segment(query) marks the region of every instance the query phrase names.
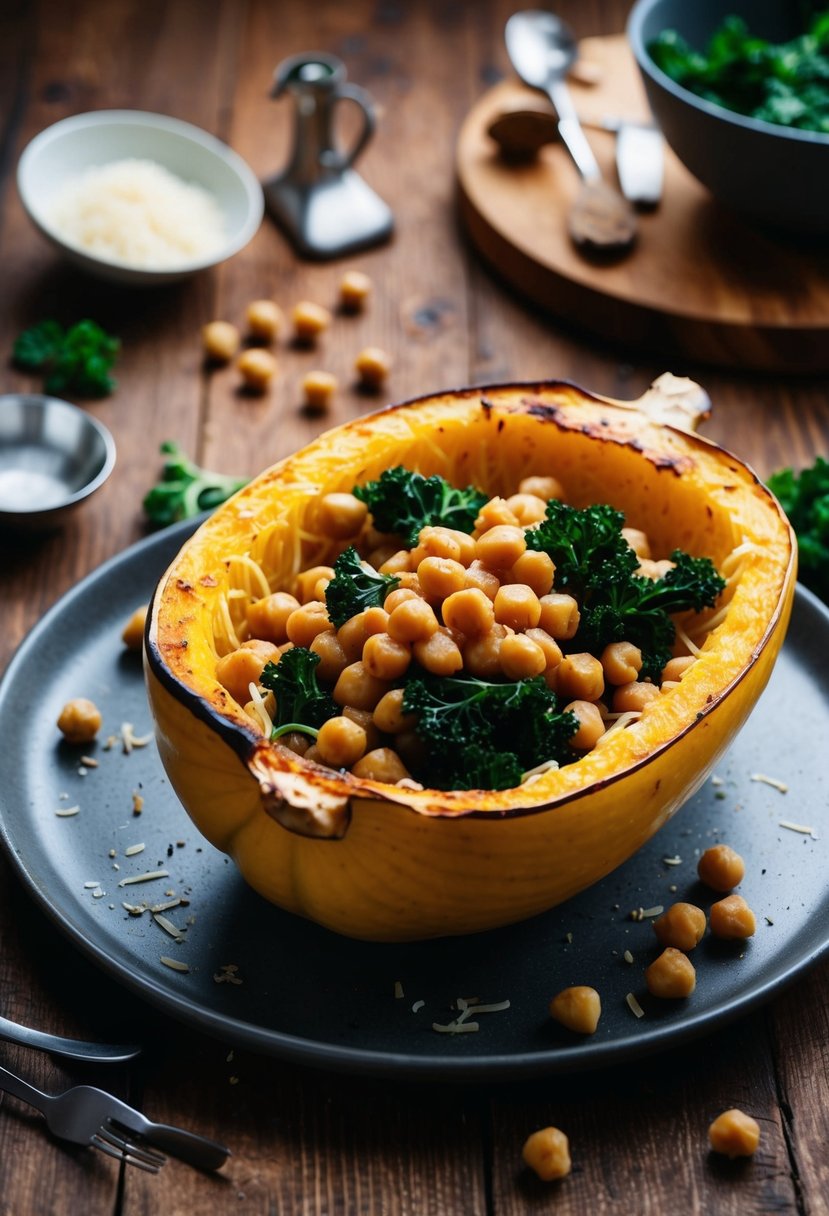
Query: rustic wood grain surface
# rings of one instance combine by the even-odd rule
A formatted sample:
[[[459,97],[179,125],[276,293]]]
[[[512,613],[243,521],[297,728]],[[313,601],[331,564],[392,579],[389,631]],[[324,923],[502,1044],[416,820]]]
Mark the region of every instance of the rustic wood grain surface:
[[[111,428],[120,459],[111,481],[54,535],[22,543],[2,538],[0,669],[44,611],[85,574],[144,534],[139,501],[158,473],[160,441],[176,437],[200,462],[248,475],[302,444],[320,429],[378,404],[354,391],[351,363],[362,344],[381,344],[395,356],[388,399],[471,383],[563,376],[612,397],[637,397],[667,363],[541,319],[484,271],[466,245],[456,217],[452,159],[459,126],[478,97],[508,69],[502,39],[508,0],[320,0],[312,5],[290,0],[6,0],[0,7],[0,180],[1,352],[26,324],[50,315],[69,321],[89,314],[123,338],[116,394],[85,406]],[[8,1098],[0,1110],[0,1215],[69,1214],[397,1214],[642,1213],[648,1216],[829,1213],[829,967],[822,963],[761,1012],[693,1046],[631,1067],[520,1086],[440,1087],[360,1080],[301,1070],[203,1038],[155,1013],[86,963],[33,906],[3,859],[0,865],[0,1012],[46,1030],[83,1037],[138,1036],[150,1046],[141,1063],[112,1071],[65,1067],[25,1049],[0,1044],[0,1060],[49,1089],[80,1078],[111,1086],[159,1119],[183,1124],[230,1143],[235,1155],[220,1177],[206,1177],[172,1161],[157,1179],[51,1140],[33,1114]],[[219,270],[176,288],[132,293],[99,285],[68,271],[25,219],[13,181],[18,156],[32,135],[63,116],[89,109],[127,107],[165,112],[196,123],[231,143],[261,177],[279,167],[289,140],[289,106],[267,101],[271,71],[284,56],[314,47],[343,56],[352,79],[370,90],[381,110],[379,131],[360,169],[395,210],[398,228],[390,246],[333,264],[302,264],[268,221],[247,249]],[[206,375],[201,363],[198,329],[215,315],[238,320],[247,300],[268,294],[287,306],[303,297],[331,304],[343,269],[354,266],[371,274],[376,295],[365,317],[337,321],[316,355],[282,348],[279,383],[263,399],[240,395],[232,370]],[[671,369],[704,381],[716,405],[706,433],[732,447],[763,475],[784,462],[801,466],[829,448],[829,409],[826,380],[761,377],[671,361]],[[567,1129],[574,1151],[574,1173],[563,1183],[546,1187],[521,1169],[520,1148],[530,1130],[551,1122]],[[753,1161],[734,1164],[708,1155],[705,1132],[713,1115],[734,1104],[750,1110],[762,1123],[762,1146]],[[621,32],[629,5],[623,0],[560,0],[557,7],[582,36]],[[327,419],[308,418],[299,407],[300,376],[318,361],[338,375],[343,386]],[[1,391],[33,386],[3,358]]]

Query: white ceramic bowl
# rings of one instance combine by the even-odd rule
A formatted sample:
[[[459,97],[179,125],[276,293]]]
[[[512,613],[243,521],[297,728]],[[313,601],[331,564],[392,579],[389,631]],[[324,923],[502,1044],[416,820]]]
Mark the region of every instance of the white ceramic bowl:
[[[88,112],[65,119],[42,131],[29,143],[18,162],[17,185],[25,209],[38,230],[76,265],[99,277],[126,284],[153,285],[181,280],[227,259],[248,243],[260,226],[264,208],[262,189],[252,170],[231,148],[200,128],[171,117],[141,111],[117,110]],[[86,169],[128,158],[151,160],[187,182],[202,187],[214,196],[225,217],[225,240],[222,246],[206,257],[195,259],[176,267],[153,270],[101,258],[65,241],[48,219],[48,204],[62,185]]]

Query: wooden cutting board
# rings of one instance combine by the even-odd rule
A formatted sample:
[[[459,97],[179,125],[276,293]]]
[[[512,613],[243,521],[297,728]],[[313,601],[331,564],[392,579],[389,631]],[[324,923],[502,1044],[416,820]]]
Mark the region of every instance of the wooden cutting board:
[[[465,120],[457,141],[456,164],[462,216],[474,245],[497,273],[542,308],[620,344],[659,354],[669,351],[683,359],[772,371],[811,373],[829,370],[829,247],[754,229],[718,204],[666,146],[664,196],[656,211],[640,214],[638,243],[624,261],[600,266],[580,256],[567,235],[566,215],[579,186],[577,172],[561,143],[544,146],[534,162],[517,165],[505,162],[487,130],[495,116],[528,101],[537,106],[540,95],[514,82],[501,82],[481,98]],[[571,86],[582,118],[598,121],[606,114],[642,120],[649,115],[644,90],[624,35],[583,40],[583,58],[597,66],[598,84]],[[591,129],[587,134],[607,180],[615,182],[615,134]]]

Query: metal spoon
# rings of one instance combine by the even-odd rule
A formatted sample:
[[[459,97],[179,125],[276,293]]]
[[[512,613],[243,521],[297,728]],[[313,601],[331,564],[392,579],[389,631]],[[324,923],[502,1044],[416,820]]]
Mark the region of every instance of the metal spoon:
[[[100,1044],[65,1038],[32,1029],[0,1016],[0,1039],[16,1043],[70,1059],[95,1063],[121,1063],[133,1059],[141,1053],[141,1047],[110,1044]]]
[[[609,255],[623,252],[631,246],[636,236],[636,217],[630,204],[612,187],[603,180],[601,171],[581,125],[565,79],[566,73],[578,54],[576,39],[567,25],[551,13],[539,10],[526,10],[509,17],[505,31],[506,46],[513,66],[524,83],[546,93],[557,112],[559,133],[582,178],[582,188],[570,213],[568,224],[571,237],[578,247],[589,253]]]

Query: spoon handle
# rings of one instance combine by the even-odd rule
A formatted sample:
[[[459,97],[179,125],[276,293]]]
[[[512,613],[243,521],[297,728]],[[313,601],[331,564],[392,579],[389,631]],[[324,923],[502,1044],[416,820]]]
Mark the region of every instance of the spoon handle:
[[[51,1053],[65,1058],[96,1063],[120,1063],[130,1060],[140,1054],[141,1048],[136,1046],[91,1043],[56,1036],[24,1026],[0,1016],[0,1039]]]
[[[549,83],[548,94],[558,117],[558,127],[560,135],[584,181],[600,181],[601,171],[583,129],[569,90],[563,80],[554,80]]]

